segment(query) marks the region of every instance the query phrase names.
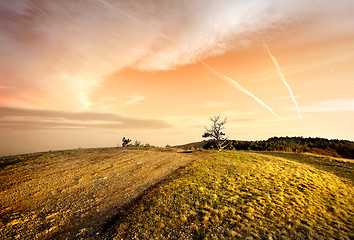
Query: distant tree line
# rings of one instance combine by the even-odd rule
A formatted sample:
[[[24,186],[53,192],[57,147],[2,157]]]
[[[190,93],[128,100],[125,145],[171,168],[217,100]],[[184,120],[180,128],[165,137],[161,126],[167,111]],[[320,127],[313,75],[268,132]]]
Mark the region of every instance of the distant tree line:
[[[298,152],[305,152],[336,157],[340,157],[354,159],[354,142],[346,140],[331,140],[324,138],[315,138],[293,137],[272,137],[267,140],[255,141],[249,141],[227,140],[224,149],[231,150],[245,150],[268,151],[275,151]],[[214,139],[206,142],[206,144],[202,147],[205,149],[218,149],[218,142]]]

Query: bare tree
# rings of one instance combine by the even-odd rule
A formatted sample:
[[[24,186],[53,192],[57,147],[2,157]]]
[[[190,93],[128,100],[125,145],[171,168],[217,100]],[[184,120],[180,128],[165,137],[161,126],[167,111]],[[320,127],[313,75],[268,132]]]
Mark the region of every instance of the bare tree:
[[[131,141],[132,140],[124,137],[123,136],[122,143],[122,147],[124,147],[128,146]]]
[[[220,118],[220,115],[212,117],[210,119],[212,122],[212,126],[209,128],[205,127],[205,131],[203,135],[201,136],[204,138],[212,138],[216,141],[217,149],[220,150],[224,148],[227,141],[227,136],[225,139],[225,133],[221,131],[224,129],[225,129],[224,126],[227,122],[227,118],[223,119]]]

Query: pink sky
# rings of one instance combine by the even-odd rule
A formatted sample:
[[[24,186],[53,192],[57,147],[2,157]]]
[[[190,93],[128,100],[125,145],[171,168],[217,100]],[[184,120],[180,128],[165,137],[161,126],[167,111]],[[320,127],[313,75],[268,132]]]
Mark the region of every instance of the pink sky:
[[[0,155],[81,147],[117,146],[123,136],[146,143],[162,146],[179,144],[202,140],[201,136],[210,116],[221,114],[228,119],[226,132],[230,139],[259,140],[275,136],[306,136],[354,140],[354,15],[354,2],[350,0],[328,1],[289,0],[283,1],[260,0],[242,1],[229,0],[179,1],[45,1],[18,0],[0,2]]]

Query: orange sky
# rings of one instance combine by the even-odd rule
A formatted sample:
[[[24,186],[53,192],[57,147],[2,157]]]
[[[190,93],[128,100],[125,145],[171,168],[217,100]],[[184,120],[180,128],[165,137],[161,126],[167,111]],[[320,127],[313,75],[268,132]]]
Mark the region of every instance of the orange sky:
[[[244,1],[204,1],[174,2],[156,1],[149,3],[118,1],[72,1],[64,3],[19,0],[10,3],[0,2],[0,51],[0,132],[1,136],[0,155],[81,147],[115,146],[120,143],[123,136],[146,143],[162,146],[202,140],[201,136],[210,116],[221,115],[228,118],[226,132],[230,139],[260,140],[275,136],[304,136],[354,140],[354,78],[354,18],[351,14],[354,10],[354,2],[341,0],[335,4],[312,1]],[[276,65],[267,51],[263,39],[275,59],[286,82],[282,81]],[[295,101],[298,105],[302,120],[298,114]],[[287,84],[294,95],[292,100]],[[237,83],[241,86],[248,94],[238,88]]]

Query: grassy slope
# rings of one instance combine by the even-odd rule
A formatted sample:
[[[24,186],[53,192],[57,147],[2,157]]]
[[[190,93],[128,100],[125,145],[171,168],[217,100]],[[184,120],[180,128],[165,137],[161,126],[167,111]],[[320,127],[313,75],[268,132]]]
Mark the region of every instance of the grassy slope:
[[[354,182],[354,160],[352,159],[335,158],[326,156],[321,156],[309,154],[292,153],[284,152],[262,152],[262,154],[267,155],[284,158],[306,164],[314,167],[318,169],[332,173],[338,176],[343,178],[347,178]]]
[[[98,239],[97,233],[104,224],[117,214],[118,209],[129,203],[149,188],[164,179],[178,169],[189,164],[197,158],[205,158],[210,153],[204,152],[199,152],[195,154],[180,153],[172,149],[118,148],[103,148],[101,149],[82,149],[37,153],[4,157],[0,157],[0,239],[71,239],[78,238],[85,239],[89,238]]]
[[[342,178],[304,163],[283,158],[254,153],[240,152],[221,152],[210,158],[198,161],[184,170],[183,175],[164,185],[160,186],[149,192],[145,197],[132,208],[107,232],[107,238],[122,239],[159,239],[163,238],[180,239],[237,239],[354,239],[354,204],[353,199],[354,193],[353,182],[347,178]],[[305,155],[292,155],[293,159],[301,158]]]

